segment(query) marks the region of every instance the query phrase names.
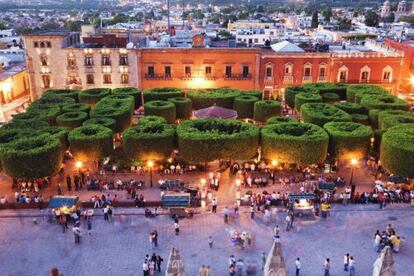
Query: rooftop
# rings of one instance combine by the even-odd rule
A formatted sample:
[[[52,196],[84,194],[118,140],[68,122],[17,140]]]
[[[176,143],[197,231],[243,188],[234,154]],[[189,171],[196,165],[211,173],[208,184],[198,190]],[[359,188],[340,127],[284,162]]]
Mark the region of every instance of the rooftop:
[[[6,80],[7,79],[16,74],[21,72],[22,71],[26,70],[26,66],[24,62],[19,62],[21,63],[14,63],[10,65],[12,66],[5,68],[2,69],[5,71],[0,72],[0,81]]]

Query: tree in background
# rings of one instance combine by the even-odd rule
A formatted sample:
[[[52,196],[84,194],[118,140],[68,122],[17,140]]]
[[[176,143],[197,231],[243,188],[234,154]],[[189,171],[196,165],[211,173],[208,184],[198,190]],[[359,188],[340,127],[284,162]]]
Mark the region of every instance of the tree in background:
[[[332,16],[332,8],[330,7],[325,7],[322,11],[322,15],[324,16],[324,20],[327,22],[329,22]]]
[[[311,27],[313,28],[317,28],[319,24],[318,17],[318,13],[315,9],[312,14]]]
[[[374,27],[378,26],[380,19],[379,15],[376,13],[372,11],[368,11],[365,16],[365,22],[364,20],[365,25],[369,26],[370,27]]]

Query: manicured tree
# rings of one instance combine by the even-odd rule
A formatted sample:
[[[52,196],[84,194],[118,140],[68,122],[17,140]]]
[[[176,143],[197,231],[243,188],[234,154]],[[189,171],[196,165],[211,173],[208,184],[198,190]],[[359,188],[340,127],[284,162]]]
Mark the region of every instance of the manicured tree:
[[[361,103],[362,98],[366,96],[377,96],[390,95],[385,92],[380,90],[367,90],[369,91],[365,91],[355,94],[355,103]]]
[[[74,111],[76,112],[67,112],[57,116],[56,120],[57,126],[65,127],[69,129],[72,129],[81,126],[83,122],[87,120],[89,115],[85,112],[78,112]]]
[[[401,99],[395,96],[391,95],[383,94],[385,95],[367,95],[363,96],[360,102],[362,106],[369,110],[374,109],[378,109],[382,110],[389,109],[394,109],[408,111],[410,107],[408,103]]]
[[[61,143],[57,138],[41,135],[42,136],[24,138],[8,143],[6,147],[0,147],[0,158],[3,170],[9,177],[27,180],[33,180],[54,175],[59,171],[63,158],[63,152]]]
[[[79,127],[69,132],[68,139],[70,147],[70,150],[76,160],[85,161],[97,161],[101,159],[110,155],[113,150],[113,134],[112,130],[103,126],[99,125],[89,125],[85,126]]]
[[[340,100],[340,96],[338,94],[334,93],[325,93],[321,94],[321,95],[323,99],[323,102],[326,103],[333,104],[339,101]]]
[[[233,108],[234,100],[236,97],[240,95],[240,91],[225,89],[213,89],[207,90],[195,90],[188,92],[188,96],[192,101],[193,109],[200,109],[209,107],[215,105],[231,109]]]
[[[131,125],[134,105],[133,97],[129,96],[125,96],[128,97],[123,99],[109,98],[105,98],[98,102],[95,107],[91,110],[90,115],[91,118],[103,118],[101,117],[111,118],[116,121],[116,125],[115,132],[122,132]]]
[[[138,124],[149,124],[147,123],[154,124],[152,123],[161,124],[167,124],[167,120],[165,118],[158,116],[144,116],[139,119]]]
[[[324,129],[328,132],[330,138],[329,147],[329,153],[334,157],[340,159],[348,160],[353,159],[361,159],[366,157],[367,155],[370,144],[370,140],[373,136],[373,132],[371,128],[362,124],[351,122],[330,122],[324,125]]]
[[[283,123],[279,124],[271,124],[263,127],[261,132],[262,142],[262,152],[265,158],[271,160],[276,160],[282,163],[294,164],[301,165],[314,164],[322,162],[326,159],[329,140],[328,134],[320,127],[316,125],[305,123],[296,124],[290,123]]]
[[[63,113],[70,112],[84,112],[88,114],[89,114],[90,110],[90,106],[86,104],[80,103],[75,103],[73,104],[69,104],[62,107],[62,111]]]
[[[368,117],[369,123],[372,128],[378,128],[378,116],[381,111],[381,110],[376,109],[372,109],[368,111]]]
[[[340,101],[342,102],[337,102],[333,105],[336,107],[350,114],[367,114],[367,110],[362,106],[359,104],[351,102],[346,102]]]
[[[133,87],[125,87],[123,88],[117,88],[112,90],[112,94],[115,95],[129,95],[134,97],[135,109],[140,108],[138,107],[142,106],[142,95],[141,91],[137,88]]]
[[[322,96],[318,95],[320,94],[312,93],[297,93],[295,97],[295,105],[294,103],[295,109],[299,111],[301,106],[306,103],[318,103],[322,102]]]
[[[44,92],[42,96],[51,96],[49,95],[57,96],[73,98],[77,103],[79,101],[79,97],[80,90],[68,89],[53,89],[45,92]]]
[[[29,110],[34,109],[44,109],[50,107],[54,107],[56,106],[62,109],[62,107],[66,105],[75,103],[75,101],[73,98],[60,96],[52,95],[43,95],[41,98],[34,101],[30,104],[29,109]]]
[[[96,125],[100,125],[110,129],[114,132],[116,131],[116,120],[108,117],[98,117],[96,118],[92,118],[87,120],[83,122],[83,126]]]
[[[181,156],[187,161],[196,163],[213,161],[219,159],[250,160],[256,156],[259,145],[259,134],[260,130],[257,126],[235,120],[213,119],[198,119],[196,120],[188,120],[177,126],[177,131],[179,150]]]
[[[381,87],[376,85],[361,84],[358,84],[356,85],[351,85],[347,86],[347,89],[346,98],[348,102],[356,102],[356,98],[354,97],[358,94],[368,92],[368,93],[372,91],[378,91],[373,93],[381,92],[379,93],[382,94],[387,92]]]
[[[414,115],[407,113],[409,114],[401,115],[392,115],[383,117],[382,120],[379,121],[379,128],[382,130],[386,130],[391,127],[401,124],[414,123]]]
[[[239,96],[234,99],[233,108],[233,109],[237,111],[238,117],[240,119],[249,118],[253,118],[254,114],[254,104],[259,100],[257,97],[248,95],[246,94],[242,94],[244,95]]]
[[[266,124],[272,124],[289,123],[299,123],[299,122],[296,118],[292,117],[287,117],[276,116],[269,118],[266,122]]]
[[[369,121],[368,116],[369,115],[363,114],[353,113],[355,114],[351,114],[352,118],[352,121],[356,123],[360,123],[365,125],[369,125]]]
[[[301,106],[301,110],[300,111],[302,120],[305,122],[315,124],[321,126],[329,122],[334,121],[352,121],[352,116],[342,110],[337,108],[332,105],[324,103],[308,103]]]
[[[306,89],[313,89],[317,91],[318,93],[322,95],[326,93],[333,93],[337,94],[340,98],[341,100],[345,100],[346,98],[347,89],[347,85],[339,83],[311,83],[307,84],[304,84],[302,87]]]
[[[28,130],[41,128],[49,125],[46,121],[38,120],[37,118],[31,119],[33,118],[27,119],[20,119],[16,119],[18,115],[23,115],[27,113],[23,113],[15,116],[13,118],[12,122],[4,125],[0,128],[3,129],[30,129]]]
[[[392,173],[401,177],[414,178],[414,124],[402,124],[390,128],[383,134],[381,143],[380,158],[382,166]]]
[[[176,115],[177,119],[187,119],[191,118],[192,114],[192,102],[190,98],[180,97],[175,97],[177,98],[172,98],[168,99],[168,101],[174,103],[176,110]]]
[[[385,117],[394,116],[404,116],[409,115],[407,116],[412,116],[414,115],[406,111],[400,110],[396,110],[390,109],[388,110],[378,110],[378,113],[375,113],[376,119],[378,121],[376,121],[378,128],[382,129],[381,124],[382,126],[382,121],[384,121]],[[392,120],[388,122],[390,123],[394,122],[398,124],[398,122]],[[392,125],[387,125],[390,126]]]
[[[241,96],[242,95],[253,96],[259,99],[261,99],[262,95],[262,92],[259,90],[238,90]]]
[[[184,97],[184,91],[181,90],[176,88],[162,87],[164,88],[155,88],[144,91],[143,95],[144,99],[144,103],[150,101],[160,100],[163,101],[167,100],[171,98],[180,97]]]
[[[279,101],[269,100],[261,100],[254,103],[254,120],[260,122],[265,122],[271,117],[275,116],[279,116],[281,113],[281,105]]]
[[[18,121],[30,119],[35,119],[39,121],[44,121],[51,125],[56,125],[56,118],[60,113],[61,115],[61,110],[59,106],[45,106],[47,105],[43,106],[29,107],[25,113],[17,115],[13,118],[13,121]]]
[[[32,135],[45,135],[45,134],[50,137],[57,138],[61,143],[63,151],[67,150],[69,146],[67,138],[69,131],[68,129],[64,127],[51,126],[47,125],[49,126],[40,127],[36,129],[34,129],[34,133],[31,129],[30,131]]]
[[[138,125],[127,129],[122,135],[123,141],[123,148],[126,154],[130,159],[137,160],[162,160],[168,158],[171,154],[174,148],[175,129],[174,126],[166,124],[147,123],[145,124],[138,124]]]
[[[81,103],[85,103],[93,107],[95,105],[102,99],[107,96],[111,94],[111,89],[107,88],[93,88],[95,89],[90,89],[84,90],[79,93],[79,102]]]
[[[300,93],[313,93],[318,94],[318,90],[313,87],[295,86],[291,86],[293,87],[287,87],[285,90],[284,94],[285,102],[289,107],[294,108],[295,106],[295,96]]]
[[[175,104],[171,102],[167,101],[162,101],[156,100],[158,101],[150,101],[145,103],[144,106],[145,114],[146,116],[151,115],[163,117],[169,123],[174,123],[176,119],[176,111]]]

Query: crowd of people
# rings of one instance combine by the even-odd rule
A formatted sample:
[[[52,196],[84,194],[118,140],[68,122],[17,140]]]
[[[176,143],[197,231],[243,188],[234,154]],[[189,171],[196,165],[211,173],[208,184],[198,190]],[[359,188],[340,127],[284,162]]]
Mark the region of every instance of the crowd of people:
[[[163,261],[164,261],[162,257],[153,253],[151,256],[147,254],[142,265],[142,269],[143,273],[144,276],[153,276],[157,274],[161,273],[161,266]]]
[[[385,230],[381,232],[380,230],[377,230],[374,235],[374,251],[376,252],[380,252],[384,247],[389,246],[390,246],[394,253],[398,253],[400,249],[401,240],[400,236],[398,236],[392,225],[393,224],[388,224]]]

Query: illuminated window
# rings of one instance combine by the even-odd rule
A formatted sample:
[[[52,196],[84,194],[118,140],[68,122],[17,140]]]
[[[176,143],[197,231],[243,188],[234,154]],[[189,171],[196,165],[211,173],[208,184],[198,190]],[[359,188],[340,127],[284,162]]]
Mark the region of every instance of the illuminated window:
[[[103,83],[106,84],[110,84],[112,83],[111,76],[110,74],[104,74],[103,77]]]
[[[110,57],[107,55],[103,55],[102,58],[102,65],[105,66],[110,66],[111,64]]]
[[[48,75],[42,75],[43,88],[50,88],[50,76]]]
[[[171,66],[165,66],[164,69],[164,76],[168,78],[171,78]]]
[[[86,80],[87,84],[94,84],[94,76],[93,74],[89,74],[87,75],[86,76]]]
[[[225,69],[225,75],[227,78],[231,78],[232,76],[232,66],[226,66]]]
[[[128,84],[129,80],[129,75],[127,74],[122,74],[121,77],[121,83],[124,84]]]
[[[93,66],[93,57],[91,56],[85,56],[84,61],[84,65],[87,66]]]

